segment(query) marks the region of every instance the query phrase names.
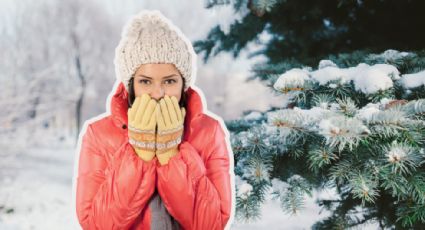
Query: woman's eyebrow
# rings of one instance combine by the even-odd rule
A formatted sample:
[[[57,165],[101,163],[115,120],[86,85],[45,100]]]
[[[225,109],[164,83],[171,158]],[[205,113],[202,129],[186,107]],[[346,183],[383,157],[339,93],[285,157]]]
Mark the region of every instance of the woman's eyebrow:
[[[172,77],[179,76],[176,74],[170,74],[172,75],[164,76],[163,79],[171,78]],[[142,77],[150,79],[154,79],[153,78],[148,76],[142,75],[137,75],[137,77]]]
[[[178,77],[178,75],[176,74],[173,74],[163,77],[165,79],[173,77],[176,77],[174,76]]]
[[[151,79],[153,78],[143,75],[137,75],[137,77],[141,77]]]

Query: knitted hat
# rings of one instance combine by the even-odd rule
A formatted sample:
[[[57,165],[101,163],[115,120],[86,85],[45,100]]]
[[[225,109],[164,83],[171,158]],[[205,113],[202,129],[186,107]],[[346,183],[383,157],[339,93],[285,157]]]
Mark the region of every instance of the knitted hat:
[[[185,92],[195,79],[196,60],[196,56],[191,43],[176,26],[175,26],[157,10],[153,11],[147,11],[145,10],[132,17],[126,25],[121,35],[121,39],[115,50],[115,57],[114,62],[117,79],[123,82],[128,92],[128,82],[137,70],[142,64],[157,63],[174,64],[181,74],[185,82]]]

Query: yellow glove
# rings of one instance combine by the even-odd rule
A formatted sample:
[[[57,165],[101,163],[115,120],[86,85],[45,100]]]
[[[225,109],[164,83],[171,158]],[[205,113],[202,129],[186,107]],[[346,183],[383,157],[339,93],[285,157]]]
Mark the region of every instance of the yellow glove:
[[[181,142],[183,134],[185,113],[186,114],[185,108],[180,108],[176,97],[170,97],[167,95],[159,101],[160,109],[161,110],[157,110],[157,114],[158,130],[156,140],[156,155],[158,160],[161,165],[167,164],[170,158],[178,153],[178,146]]]
[[[129,127],[128,132],[129,138],[129,142],[133,147],[138,156],[145,161],[151,161],[155,156],[155,137],[156,127],[157,121],[156,110],[159,110],[159,106],[156,100],[150,98],[149,94],[144,94],[140,97],[136,97],[136,98],[132,106],[128,111],[128,121]]]

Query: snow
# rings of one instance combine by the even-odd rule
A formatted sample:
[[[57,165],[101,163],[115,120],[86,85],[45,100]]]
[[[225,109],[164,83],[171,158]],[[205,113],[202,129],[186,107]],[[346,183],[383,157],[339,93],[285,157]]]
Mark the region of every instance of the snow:
[[[392,80],[396,80],[400,79],[400,73],[396,67],[388,64],[376,64],[372,66],[373,68],[378,70],[386,74],[391,77]]]
[[[337,87],[337,84],[332,84],[334,83],[328,85],[329,88],[333,88],[333,89]]]
[[[292,116],[294,119],[291,120],[291,122],[296,122],[294,121],[299,120],[299,116],[302,114],[296,112],[289,109],[282,109],[278,110],[272,111],[266,113],[268,123],[271,124],[273,124],[273,122],[280,121],[286,121],[288,117],[288,116]]]
[[[0,210],[0,230],[35,230],[64,229],[80,229],[76,218],[72,195],[72,180],[75,149],[71,148],[55,149],[30,149],[10,150],[7,154],[3,152],[0,156],[0,203],[7,208],[13,208],[14,212],[7,214]],[[290,215],[283,212],[278,201],[272,199],[271,195],[267,196],[266,201],[262,208],[262,219],[250,223],[234,222],[231,229],[240,230],[258,229],[266,227],[271,230],[276,229],[310,229],[311,225],[329,214],[325,211],[321,212],[321,208],[314,202],[318,198],[327,198],[335,196],[335,192],[329,191],[313,192],[313,197],[306,197],[305,209],[301,210],[297,215]],[[248,191],[250,186],[245,186]],[[243,185],[241,189],[246,191]]]
[[[395,99],[386,98],[382,98],[380,102],[379,101],[380,105],[380,108],[385,108],[385,106],[389,103]]]
[[[322,120],[319,124],[318,127],[320,131],[318,132],[324,136],[334,136],[340,133],[340,128],[332,123],[331,120],[325,119],[326,120]]]
[[[281,75],[275,83],[273,87],[277,90],[283,90],[287,88],[302,87],[306,81],[310,79],[309,74],[308,76],[308,71],[302,69],[296,68],[295,68],[288,71]]]
[[[243,184],[239,186],[237,195],[243,199],[246,199],[250,194],[253,188],[250,184],[246,183]]]
[[[237,22],[241,22],[246,15],[250,13],[250,10],[244,5],[242,5],[239,12],[235,13],[233,8],[229,5],[220,5],[222,6],[212,8],[211,10],[218,21],[218,24],[223,32],[223,33],[228,34],[230,31],[231,24]]]
[[[374,115],[380,112],[379,108],[372,106],[367,106],[357,111],[356,116],[356,118],[362,120],[367,121],[371,120]]]
[[[0,229],[9,230],[35,230],[64,229],[80,229],[76,217],[72,196],[72,180],[75,149],[71,148],[56,149],[31,148],[27,149],[3,151],[0,156],[0,204],[7,208],[13,208],[14,212],[7,214],[0,210]],[[279,202],[272,200],[272,196],[268,197],[262,209],[263,219],[250,223],[234,222],[231,229],[241,230],[246,229],[257,229],[261,226],[271,229],[309,229],[312,223],[327,215],[323,212],[320,214],[320,209],[314,201],[320,194],[315,194],[313,198],[307,198],[305,211],[304,209],[296,216],[287,215],[281,210]],[[239,187],[243,191],[250,191],[250,184]]]
[[[310,120],[315,123],[322,119],[323,117],[331,113],[331,111],[326,109],[322,107],[312,107],[311,109],[307,110],[300,109],[299,107],[294,107],[294,110],[298,111],[302,111],[302,113],[309,118],[305,120]]]
[[[391,102],[393,100],[389,98],[382,98],[379,103],[368,103],[367,105],[360,109],[356,111],[355,117],[358,119],[368,122],[372,120],[372,118],[381,112],[383,108],[385,108],[387,104]]]
[[[328,141],[332,138],[337,136],[354,137],[361,135],[365,133],[370,133],[370,131],[363,123],[363,122],[355,118],[348,118],[344,116],[340,115],[336,115],[328,119],[321,120],[318,126],[318,133],[324,136]]]
[[[251,193],[251,192],[253,189],[252,185],[251,185],[241,178],[240,176],[236,175],[235,176],[235,185],[237,189],[237,196],[241,197],[242,199],[246,199]]]
[[[231,229],[240,230],[255,230],[259,229],[276,230],[300,230],[311,229],[311,226],[316,222],[327,217],[330,213],[317,205],[316,200],[321,199],[337,199],[337,193],[331,189],[325,189],[321,191],[316,190],[312,193],[312,197],[305,196],[305,208],[298,213],[293,215],[284,213],[280,206],[280,202],[273,199],[273,194],[268,194],[264,204],[261,209],[262,216],[260,220],[248,223],[238,222],[234,222]],[[376,223],[375,224],[362,226],[362,229],[368,230],[369,229],[377,229],[378,225]]]
[[[332,62],[328,60],[322,60],[319,64],[319,69],[310,72],[305,69],[294,68],[280,75],[274,85],[275,90],[280,90],[293,87],[303,87],[308,80],[316,82],[320,85],[327,85],[331,88],[336,88],[338,85],[332,82],[338,82],[341,84],[345,84],[353,82],[356,90],[364,93],[365,94],[374,94],[381,90],[387,90],[393,87],[393,81],[400,79],[400,74],[397,68],[388,64],[377,64],[372,66],[362,63],[354,67],[346,68],[339,68]]]
[[[262,116],[261,112],[255,111],[253,111],[251,112],[245,116],[244,115],[243,119],[248,121],[251,120],[257,120],[262,118]]]
[[[43,149],[29,148],[20,150],[12,150],[2,153],[0,164],[0,204],[8,208],[14,208],[12,213],[3,213],[0,209],[0,229],[12,229],[16,230],[37,229],[70,229],[80,229],[75,217],[72,199],[72,184],[74,151],[72,148],[64,149]]]
[[[271,181],[272,185],[272,189],[273,191],[277,191],[281,192],[287,190],[285,189],[289,188],[289,185],[287,183],[280,180],[276,178],[273,178]]]
[[[415,88],[421,86],[425,86],[425,69],[424,71],[416,72],[418,73],[406,74],[402,75],[401,82],[404,88],[409,88],[407,89]]]
[[[400,52],[396,50],[388,49],[390,50],[387,50],[381,54],[379,54],[369,55],[373,58],[381,58],[385,60],[395,60],[403,58],[409,55],[411,55],[411,53],[405,52]]]
[[[315,203],[314,198],[308,198],[306,201],[306,206],[309,207],[302,210],[296,215],[285,214],[280,207],[280,203],[270,197],[268,197],[265,202],[261,209],[262,211],[262,215],[261,220],[249,223],[237,222],[233,224],[231,229],[240,230],[252,230],[263,229],[265,228],[269,230],[294,230],[309,229],[313,224],[326,216],[326,212],[320,213],[320,208]]]
[[[339,81],[342,83],[346,83],[350,79],[347,79],[348,76],[346,71],[337,67],[331,66],[327,66],[329,67],[322,68],[312,72],[311,75],[313,79],[317,81],[320,85],[326,85],[328,82],[333,81]]]
[[[331,110],[321,107],[313,107],[310,109],[302,109],[298,107],[294,107],[293,109],[284,109],[268,112],[266,114],[267,120],[269,127],[276,127],[272,124],[277,121],[281,121],[285,122],[299,126],[308,127],[313,125],[315,126],[321,121],[325,118],[333,116],[335,114]],[[280,134],[284,134],[286,129],[286,134],[290,134],[290,128],[286,128],[285,126],[280,127]],[[272,128],[270,132],[275,131]]]
[[[396,163],[402,161],[404,161],[407,155],[406,150],[400,147],[392,147],[388,153],[387,152],[388,161],[392,163]]]
[[[321,60],[319,63],[318,69],[322,69],[326,67],[337,67],[337,66],[333,61],[329,60]]]
[[[41,230],[58,229],[58,226],[62,230],[81,229],[77,221],[72,196],[72,180],[75,149],[71,148],[54,149],[28,148],[29,149],[9,150],[3,151],[0,155],[0,204],[7,208],[14,208],[12,213],[6,214],[0,208],[0,230]],[[307,197],[305,209],[295,216],[286,214],[281,210],[279,202],[273,200],[271,195],[267,197],[266,201],[262,208],[262,219],[249,223],[234,222],[231,229],[240,230],[266,228],[271,229],[308,229],[317,221],[327,216],[328,212],[321,212],[321,208],[314,202],[318,198],[335,197],[335,192],[328,191],[314,192],[312,198]],[[248,191],[250,186],[242,186],[242,190]]]
[[[380,90],[384,91],[392,87],[393,87],[393,82],[389,76],[389,73],[385,71],[387,69],[385,69],[380,66],[376,67],[377,66],[373,66],[369,68],[368,68],[364,71],[356,74],[354,81],[355,89],[362,92],[366,94],[372,94],[377,92]]]
[[[418,153],[423,154],[423,150],[420,151],[422,152],[416,152],[417,150],[403,143],[398,143],[395,139],[392,144],[384,149],[384,151],[386,154],[388,162],[396,165],[400,163],[401,162],[403,162],[408,165],[411,164],[418,164],[419,166],[421,160],[423,160],[423,157],[419,155],[415,155],[415,153]]]

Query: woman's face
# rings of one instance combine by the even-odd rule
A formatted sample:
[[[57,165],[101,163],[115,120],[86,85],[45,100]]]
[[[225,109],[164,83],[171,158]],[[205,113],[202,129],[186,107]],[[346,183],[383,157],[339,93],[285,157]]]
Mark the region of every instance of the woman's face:
[[[183,84],[183,80],[181,75],[177,69],[173,64],[142,64],[135,73],[134,78],[134,91],[136,97],[140,96],[145,93],[149,94],[151,98],[158,100],[162,98],[166,95],[171,96],[175,96],[179,102],[180,101],[182,90]]]

